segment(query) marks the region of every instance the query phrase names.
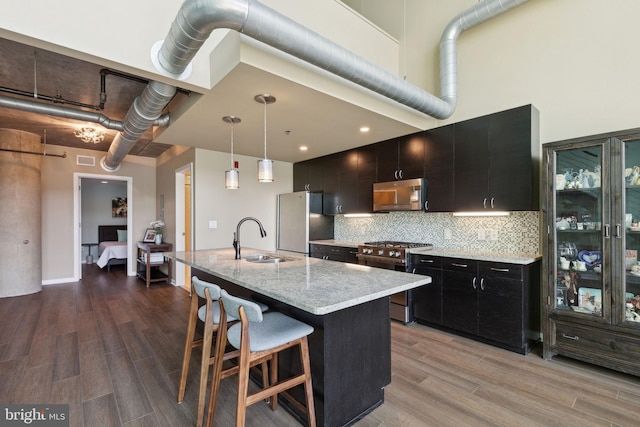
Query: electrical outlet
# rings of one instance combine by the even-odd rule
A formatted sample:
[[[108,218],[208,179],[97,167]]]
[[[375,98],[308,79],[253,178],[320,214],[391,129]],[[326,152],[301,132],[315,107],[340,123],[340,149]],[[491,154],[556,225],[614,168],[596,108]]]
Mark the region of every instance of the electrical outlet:
[[[484,229],[478,229],[478,233],[477,236],[478,240],[485,240],[486,238],[486,233]]]
[[[446,240],[450,240],[452,238],[451,231],[450,229],[445,229],[444,232],[444,239]]]
[[[212,229],[216,229],[217,227],[217,221],[215,220],[210,220],[209,223],[209,228]]]
[[[490,240],[495,241],[499,240],[498,239],[498,230],[496,229],[491,229],[490,232]]]

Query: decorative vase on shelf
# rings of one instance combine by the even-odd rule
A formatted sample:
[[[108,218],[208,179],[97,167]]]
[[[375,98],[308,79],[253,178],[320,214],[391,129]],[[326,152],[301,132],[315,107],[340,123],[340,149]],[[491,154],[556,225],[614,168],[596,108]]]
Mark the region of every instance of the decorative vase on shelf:
[[[162,243],[162,234],[157,233],[155,236],[155,244],[159,244],[158,245]]]

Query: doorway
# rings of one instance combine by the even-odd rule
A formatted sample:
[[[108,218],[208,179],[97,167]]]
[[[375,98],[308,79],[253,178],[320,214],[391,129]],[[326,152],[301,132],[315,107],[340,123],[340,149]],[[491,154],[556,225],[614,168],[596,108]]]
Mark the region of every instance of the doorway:
[[[194,244],[192,231],[193,217],[193,164],[190,163],[176,170],[175,175],[175,202],[176,234],[175,238],[176,246],[175,248],[176,252],[193,250]],[[190,291],[190,267],[180,262],[176,262],[175,267],[175,282],[176,286],[181,286]]]
[[[95,174],[78,173],[74,173],[73,184],[76,191],[74,191],[74,282],[82,279],[83,248],[91,247],[94,260],[97,260],[98,244],[97,240],[90,242],[83,238],[82,182],[99,183],[108,182],[126,183],[127,214],[126,219],[127,230],[132,230],[133,206],[132,194],[133,192],[132,177]],[[127,275],[131,276],[135,276],[135,269],[133,253],[133,247],[131,239],[127,238]],[[110,210],[112,198],[115,194],[104,200]],[[94,236],[90,234],[89,238],[95,240]],[[107,223],[98,225],[110,225],[109,221]],[[96,245],[87,246],[89,243]],[[112,212],[109,210],[108,215]]]

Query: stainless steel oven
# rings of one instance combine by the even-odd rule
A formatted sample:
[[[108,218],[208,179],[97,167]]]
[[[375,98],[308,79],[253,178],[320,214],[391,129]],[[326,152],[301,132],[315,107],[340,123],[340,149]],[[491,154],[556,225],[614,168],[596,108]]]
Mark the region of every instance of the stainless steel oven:
[[[363,245],[359,246],[357,255],[359,264],[380,268],[398,271],[406,271],[407,253],[407,249],[422,247],[431,247],[434,245],[423,243],[419,243],[388,241],[376,241],[374,242],[367,242]],[[390,313],[391,319],[400,321],[406,324],[413,321],[412,306],[411,301],[412,293],[410,290],[391,295],[390,300]]]

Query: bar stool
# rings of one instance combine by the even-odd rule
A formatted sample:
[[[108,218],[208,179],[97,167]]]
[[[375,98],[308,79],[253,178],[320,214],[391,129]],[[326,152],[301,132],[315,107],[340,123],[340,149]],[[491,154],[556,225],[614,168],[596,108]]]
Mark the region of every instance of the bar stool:
[[[247,407],[270,396],[272,410],[277,410],[277,395],[298,385],[304,384],[308,422],[310,427],[315,427],[316,423],[307,335],[313,332],[313,327],[278,312],[262,313],[258,304],[228,294],[225,290],[221,290],[220,301],[220,311],[222,315],[216,340],[216,354],[214,363],[207,423],[208,427],[212,426],[215,412],[215,407],[221,380],[231,375],[238,374],[238,387],[236,417],[236,427],[244,427]],[[278,382],[278,353],[293,346],[299,346],[303,373]],[[251,367],[265,362],[270,360],[270,381],[269,385],[263,383],[263,389],[252,394],[248,393],[249,372]],[[227,342],[239,352],[238,365],[222,370],[224,348]],[[240,322],[234,324],[227,329],[227,321],[228,317],[239,318]]]
[[[201,426],[204,418],[204,410],[206,395],[206,389],[209,367],[213,364],[215,353],[211,356],[211,351],[213,340],[213,335],[218,331],[221,312],[219,302],[221,288],[214,284],[201,280],[197,276],[193,276],[189,318],[178,395],[178,403],[183,402],[192,349],[198,347],[202,347],[202,354],[200,370],[197,416],[197,426]],[[198,319],[204,322],[204,331],[202,339],[195,339],[196,325]],[[223,347],[222,358],[228,360],[238,356],[238,351],[225,353]],[[225,324],[234,323],[239,320],[225,314]],[[205,302],[202,306],[198,307],[198,297],[204,298]],[[259,309],[265,311],[269,308],[263,304],[259,304]],[[263,369],[263,378],[267,379],[267,370]]]

